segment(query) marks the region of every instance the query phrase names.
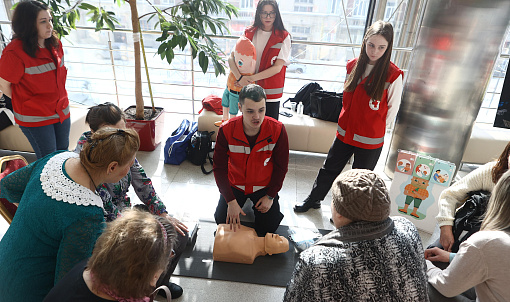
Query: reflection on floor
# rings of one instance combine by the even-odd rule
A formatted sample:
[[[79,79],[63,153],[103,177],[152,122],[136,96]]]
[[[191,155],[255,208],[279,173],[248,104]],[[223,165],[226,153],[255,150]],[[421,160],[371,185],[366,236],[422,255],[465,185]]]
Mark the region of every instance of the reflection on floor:
[[[214,221],[213,214],[219,198],[219,192],[216,186],[213,175],[204,175],[199,166],[194,165],[187,161],[178,166],[165,165],[163,159],[163,142],[154,152],[139,152],[137,157],[147,173],[151,177],[156,190],[164,201],[170,213],[180,216],[187,215]],[[334,229],[329,220],[331,213],[331,193],[325,198],[320,209],[313,209],[303,214],[295,214],[292,209],[295,203],[304,199],[309,192],[318,171],[327,155],[301,152],[291,152],[289,166],[289,170],[280,194],[280,207],[285,216],[281,224],[290,226],[313,227],[324,229]],[[181,285],[184,290],[184,295],[175,301],[219,301],[223,302],[238,301],[282,301],[285,287],[278,287],[183,277],[172,277],[172,281]],[[178,126],[184,115],[173,115],[167,114],[165,124],[167,130],[164,137],[168,137],[174,128]],[[387,149],[384,149],[375,171],[386,180],[389,189],[390,180],[383,172]],[[0,218],[0,239],[8,227],[4,220]],[[428,244],[431,234],[420,232],[424,245]],[[134,193],[130,192],[133,202],[138,200]],[[156,301],[164,301],[162,297]],[[345,168],[350,170],[350,165]],[[334,138],[323,138],[329,140]]]

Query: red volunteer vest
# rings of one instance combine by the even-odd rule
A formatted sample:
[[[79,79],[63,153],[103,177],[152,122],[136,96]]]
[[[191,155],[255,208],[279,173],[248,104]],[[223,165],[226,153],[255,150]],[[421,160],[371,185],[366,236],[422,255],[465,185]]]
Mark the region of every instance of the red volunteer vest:
[[[234,186],[248,194],[255,192],[266,187],[270,182],[273,171],[273,165],[272,152],[281,133],[282,127],[282,123],[270,117],[265,117],[260,130],[255,146],[251,149],[243,129],[242,115],[229,120],[222,125],[223,132],[228,143],[228,154],[229,158],[228,165],[228,176],[231,186]]]
[[[23,71],[13,69],[8,62],[2,62],[1,66],[9,69],[2,72],[4,79],[11,82],[13,110],[16,122],[21,126],[32,127],[43,126],[52,124],[63,121],[70,117],[68,96],[65,87],[67,72],[63,58],[64,53],[60,41],[58,49],[52,48],[51,52],[56,61],[52,58],[47,49],[38,50],[36,54],[36,59],[31,57],[22,50],[22,40],[15,39],[3,50],[3,55],[9,52],[13,54],[23,62],[24,67]],[[24,72],[19,82],[14,73]],[[16,81],[9,80],[12,76]]]
[[[354,91],[350,92],[343,91],[343,107],[340,114],[338,122],[336,137],[343,142],[350,145],[366,149],[375,149],[383,147],[386,124],[386,119],[388,108],[388,87],[403,73],[397,66],[390,62],[386,83],[381,101],[373,100],[368,96],[364,88],[365,81],[368,77],[364,79],[359,83]],[[347,74],[349,75],[355,65],[357,58],[347,62]]]
[[[260,72],[272,66],[280,52],[283,42],[289,34],[287,31],[282,31],[274,29],[268,41],[262,54],[258,72]],[[257,81],[256,83],[265,89],[267,99],[277,99],[282,97],[285,79],[286,67],[285,64],[279,73],[271,77]],[[258,28],[250,26],[245,31],[244,35],[252,42],[254,35]]]

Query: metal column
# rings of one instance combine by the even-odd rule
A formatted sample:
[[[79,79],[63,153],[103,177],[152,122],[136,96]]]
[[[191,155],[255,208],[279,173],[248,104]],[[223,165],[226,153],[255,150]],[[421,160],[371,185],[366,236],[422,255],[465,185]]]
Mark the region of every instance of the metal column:
[[[510,0],[429,0],[427,5],[410,66],[400,109],[386,161],[385,173],[392,177],[399,149],[412,151],[452,162],[459,166],[475,120],[483,100],[485,88],[490,78],[492,68],[497,58],[499,46],[504,36],[510,13]]]

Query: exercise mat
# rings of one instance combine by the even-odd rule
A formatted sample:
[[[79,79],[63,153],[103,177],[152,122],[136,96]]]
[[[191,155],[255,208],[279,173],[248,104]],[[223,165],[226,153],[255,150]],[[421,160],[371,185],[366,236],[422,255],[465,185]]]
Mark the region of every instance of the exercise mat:
[[[214,232],[216,231],[217,227],[216,223],[200,220],[196,240],[193,245],[188,245],[186,249],[183,253],[175,270],[173,275],[192,277],[248,283],[285,287],[291,278],[294,268],[299,256],[289,239],[289,252],[272,255],[260,256],[256,258],[253,264],[243,264],[213,261]],[[289,227],[280,225],[276,232],[278,234],[284,236],[288,239]],[[318,231],[323,235],[330,232],[330,230],[321,230]]]

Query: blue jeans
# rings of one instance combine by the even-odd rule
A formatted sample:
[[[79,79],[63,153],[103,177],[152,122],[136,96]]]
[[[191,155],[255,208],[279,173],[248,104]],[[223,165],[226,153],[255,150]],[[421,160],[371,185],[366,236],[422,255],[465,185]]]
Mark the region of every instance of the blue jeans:
[[[37,127],[28,127],[20,126],[20,128],[29,141],[38,159],[43,157],[58,150],[67,150],[69,145],[70,123],[70,118],[68,118],[61,123],[58,122],[54,124]]]

